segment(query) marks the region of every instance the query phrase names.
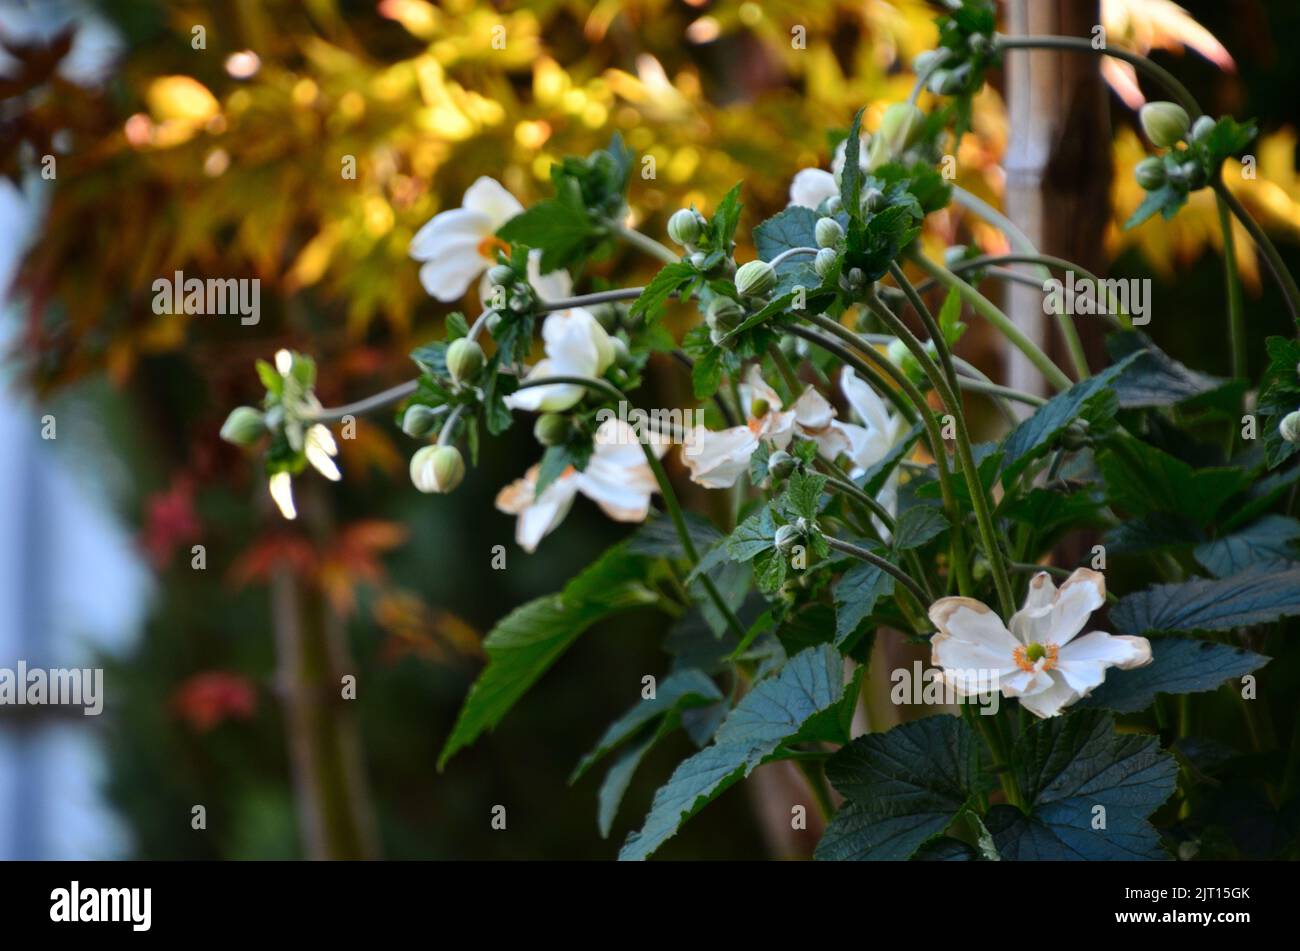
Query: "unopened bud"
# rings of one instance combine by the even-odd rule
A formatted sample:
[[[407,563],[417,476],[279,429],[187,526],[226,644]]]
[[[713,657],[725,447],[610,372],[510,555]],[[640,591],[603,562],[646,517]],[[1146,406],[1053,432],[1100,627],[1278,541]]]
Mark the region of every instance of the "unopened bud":
[[[722,333],[732,330],[742,322],[746,313],[745,308],[738,302],[729,297],[718,295],[711,300],[706,309],[706,322],[712,330]]]
[[[515,272],[509,265],[499,264],[491,267],[487,273],[488,280],[491,285],[508,288],[515,283]]]
[[[1216,120],[1209,116],[1203,115],[1193,122],[1189,136],[1189,142],[1198,143],[1202,141],[1213,131],[1217,124]]]
[[[1283,440],[1291,444],[1300,444],[1300,409],[1290,413],[1282,419],[1279,425],[1279,433]]]
[[[680,209],[670,217],[667,228],[668,235],[674,242],[685,247],[693,246],[698,240],[703,230],[704,222],[699,213],[692,209]]]
[[[819,248],[826,249],[834,248],[844,236],[844,229],[833,217],[822,217],[815,224],[815,239]]]
[[[734,279],[735,286],[739,293],[745,296],[761,296],[772,290],[777,285],[777,276],[772,266],[767,261],[755,260],[740,266],[736,272]]]
[[[774,545],[780,552],[789,553],[801,542],[802,534],[794,525],[786,524],[778,527],[774,536]]]
[[[545,413],[538,417],[535,423],[533,432],[535,437],[540,444],[550,447],[563,444],[568,438],[571,431],[571,422],[566,416],[556,413]]]
[[[1188,114],[1181,106],[1171,102],[1160,101],[1147,103],[1140,109],[1139,118],[1144,131],[1150,142],[1157,147],[1166,148],[1172,147],[1187,134],[1190,122]]]
[[[822,248],[817,254],[814,259],[814,269],[819,277],[824,277],[829,273],[836,262],[838,257],[837,252],[831,248]]]
[[[240,406],[231,411],[219,432],[223,440],[237,445],[246,446],[257,440],[268,429],[262,413],[252,407]]]
[[[786,479],[795,471],[798,463],[794,456],[784,450],[777,450],[771,454],[768,460],[768,470],[775,479],[780,480]]]
[[[465,382],[473,379],[484,366],[484,352],[476,341],[462,337],[452,342],[448,347],[446,353],[446,364],[451,378],[457,382]]]
[[[412,457],[410,464],[410,474],[412,482],[419,491],[426,493],[449,493],[459,486],[465,474],[465,465],[460,452],[453,446],[427,446],[417,451]]]
[[[1146,158],[1139,162],[1135,168],[1135,177],[1140,186],[1148,192],[1159,188],[1165,184],[1167,177],[1164,163],[1160,158],[1152,156]]]
[[[891,105],[885,110],[878,134],[884,141],[892,156],[896,157],[900,155],[915,143],[921,134],[925,121],[925,115],[917,106],[909,102],[899,102]]]
[[[414,438],[421,438],[431,433],[438,423],[439,414],[429,407],[422,404],[414,404],[407,408],[403,416],[401,426],[404,433]]]

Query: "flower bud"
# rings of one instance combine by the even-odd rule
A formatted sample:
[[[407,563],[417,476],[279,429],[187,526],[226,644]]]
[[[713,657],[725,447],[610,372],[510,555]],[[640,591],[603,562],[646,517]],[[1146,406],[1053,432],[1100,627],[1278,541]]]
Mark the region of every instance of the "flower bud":
[[[451,378],[457,382],[465,382],[473,379],[484,366],[484,353],[478,342],[462,337],[452,342],[448,347],[446,353],[446,364]]]
[[[1203,187],[1206,183],[1206,175],[1204,170],[1200,163],[1190,159],[1189,161],[1182,163],[1181,169],[1184,177],[1190,189],[1198,189]]]
[[[401,427],[405,434],[414,438],[421,438],[432,432],[438,423],[439,414],[430,407],[422,404],[414,404],[409,406],[403,415]]]
[[[734,279],[735,286],[741,295],[750,296],[761,296],[772,290],[777,285],[777,275],[772,266],[766,261],[754,260],[740,266],[736,272]]]
[[[1135,168],[1135,177],[1140,186],[1147,191],[1155,190],[1166,184],[1166,170],[1161,159],[1155,156],[1146,158],[1139,162]]]
[[[868,212],[876,212],[884,205],[884,194],[880,189],[873,186],[864,189],[861,196],[861,205],[862,209]]]
[[[611,336],[610,341],[614,356],[613,364],[620,367],[626,367],[632,365],[632,354],[627,344],[621,337]]]
[[[882,137],[891,155],[895,157],[899,156],[916,142],[922,132],[925,121],[925,115],[917,106],[909,102],[899,102],[891,105],[885,110],[877,137]]]
[[[814,269],[819,277],[825,277],[834,265],[838,257],[837,252],[831,248],[822,248],[817,254],[814,259]]]
[[[223,425],[220,432],[221,438],[228,442],[238,445],[245,446],[255,442],[267,429],[266,423],[262,414],[254,408],[246,406],[239,406],[232,410]]]
[[[708,259],[709,255],[702,251],[697,251],[692,253],[689,259],[690,263],[697,268],[702,268]]]
[[[492,286],[509,287],[515,283],[515,271],[508,265],[498,264],[491,267],[487,273],[488,281]]]
[[[699,213],[692,209],[680,209],[670,217],[667,227],[667,233],[674,242],[685,247],[693,246],[698,240],[703,230],[704,222]]]
[[[902,340],[894,339],[889,344],[887,348],[888,359],[910,379],[915,381],[921,378],[922,372],[919,362]]]
[[[1061,442],[1064,447],[1072,451],[1078,451],[1088,446],[1091,441],[1089,435],[1090,425],[1086,419],[1078,418],[1071,422],[1061,435]]]
[[[771,408],[769,403],[764,397],[757,397],[751,401],[750,410],[750,417],[756,419],[760,419],[768,414]]]
[[[800,542],[803,534],[794,525],[786,524],[778,527],[774,536],[774,546],[783,553],[790,553]]]
[[[413,455],[410,462],[410,475],[413,483],[418,490],[425,493],[449,493],[459,486],[465,474],[465,465],[460,452],[454,446],[444,445],[436,445],[423,447]]]
[[[1282,419],[1279,425],[1279,433],[1283,440],[1291,444],[1300,444],[1300,409],[1290,413]]]
[[[815,239],[818,246],[823,249],[829,249],[835,247],[844,236],[844,228],[832,217],[822,217],[815,224]]]
[[[1213,131],[1217,124],[1216,120],[1210,116],[1202,115],[1192,125],[1189,137],[1190,142],[1198,143],[1202,141]]]
[[[839,212],[842,206],[842,201],[839,194],[834,194],[824,200],[823,204],[826,214],[833,215]]]
[[[544,446],[553,446],[560,445],[566,442],[571,431],[571,424],[569,418],[559,413],[545,413],[538,417],[535,423],[533,433],[538,442]]]
[[[784,450],[777,450],[771,454],[768,460],[768,471],[776,480],[783,480],[789,477],[797,467],[797,461],[794,456]]]
[[[1190,122],[1187,112],[1180,106],[1171,102],[1150,102],[1143,106],[1139,113],[1140,122],[1147,137],[1154,146],[1165,148],[1172,147],[1187,134]]]
[[[706,322],[712,330],[722,333],[732,330],[742,322],[746,314],[745,309],[740,303],[726,296],[718,295],[711,300],[706,309]]]

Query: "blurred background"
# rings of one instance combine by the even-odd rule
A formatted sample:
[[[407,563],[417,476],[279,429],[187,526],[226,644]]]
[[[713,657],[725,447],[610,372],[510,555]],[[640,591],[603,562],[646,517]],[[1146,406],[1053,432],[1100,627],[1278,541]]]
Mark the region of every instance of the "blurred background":
[[[481,661],[481,637],[511,607],[557,588],[625,531],[583,502],[531,558],[513,545],[513,519],[494,510],[493,496],[537,456],[527,425],[484,445],[480,463],[454,497],[421,496],[409,484],[406,461],[416,445],[378,414],[340,443],[343,483],[299,479],[299,522],[274,514],[258,462],[217,438],[228,409],[261,398],[253,361],[286,346],[315,356],[327,406],[361,397],[414,375],[408,351],[440,334],[451,307],[426,296],[406,247],[417,228],[487,174],[528,203],[546,194],[550,163],[604,146],[617,131],[637,156],[655,156],[655,178],[633,177],[629,210],[640,228],[661,239],[668,214],[692,202],[705,211],[737,180],[745,180],[741,234],[784,206],[794,172],[829,163],[828,137],[867,104],[867,126],[912,88],[911,58],[934,43],[936,7],[918,0],[496,2],[401,0],[0,0],[0,624],[0,665],[105,667],[105,714],[91,718],[57,707],[0,708],[0,858],[609,858],[688,745],[680,736],[655,750],[636,777],[609,841],[596,831],[594,778],[566,784],[577,760],[637,695],[642,675],[666,668],[655,616],[624,616],[583,636],[495,731],[437,773],[434,761]],[[1132,76],[1089,57],[1013,61],[976,103],[974,127],[958,144],[959,184],[1010,212],[1042,247],[1116,276],[1154,278],[1158,317],[1146,330],[1173,356],[1205,372],[1227,374],[1220,238],[1212,199],[1202,191],[1174,221],[1118,230],[1142,197],[1130,171],[1144,153],[1133,120],[1142,95]],[[1228,179],[1294,263],[1300,263],[1300,182],[1296,175],[1300,9],[1292,1],[1016,0],[1001,5],[1006,31],[1086,35],[1101,22],[1111,42],[1149,51],[1184,80],[1207,110],[1258,119],[1257,176]],[[667,858],[751,858],[800,853],[764,813],[763,781],[738,786],[662,850]],[[261,320],[153,314],[151,282],[180,270],[188,277],[261,279]],[[1255,374],[1262,366],[1264,335],[1289,332],[1285,309],[1239,233]],[[933,216],[925,241],[1005,249],[1003,236],[952,211]],[[687,405],[687,383],[669,362],[652,366],[645,405]],[[959,351],[1000,380],[1022,372],[976,327]],[[657,264],[624,251],[598,268],[624,285],[645,281]],[[337,673],[356,675],[357,699],[338,702]],[[492,570],[491,548],[507,545],[508,571]],[[495,804],[508,808],[507,830],[490,827]],[[1032,323],[1036,299],[1010,302]]]

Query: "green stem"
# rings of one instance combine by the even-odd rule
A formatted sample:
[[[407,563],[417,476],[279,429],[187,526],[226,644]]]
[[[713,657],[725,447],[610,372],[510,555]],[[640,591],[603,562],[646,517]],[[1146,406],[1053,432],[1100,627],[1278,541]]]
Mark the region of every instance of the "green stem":
[[[628,244],[668,264],[676,263],[681,259],[674,251],[656,240],[640,232],[618,223],[611,223],[612,232]]]
[[[1276,247],[1261,227],[1221,180],[1216,180],[1211,184],[1216,193],[1247,231],[1267,262],[1274,277],[1282,290],[1293,320],[1300,320],[1300,291],[1293,276],[1282,259]]]
[[[1006,216],[976,196],[954,185],[953,192],[954,200],[1004,233],[1012,245],[1025,254],[1038,255],[1037,249],[1027,236]],[[1076,374],[1080,380],[1087,378],[1090,374],[1085,351],[1077,329],[1071,317],[1059,308],[1055,316],[1075,368]],[[1050,276],[1044,267],[1044,276]]]
[[[917,254],[914,259],[918,265],[941,284],[950,288],[955,288],[972,306],[978,313],[991,323],[1016,346],[1058,391],[1066,389],[1073,383],[1034,342],[1024,335],[1011,319],[969,284],[943,266],[931,261],[923,255]]]
[[[930,602],[923,588],[907,574],[890,561],[866,549],[846,541],[824,534],[824,539],[831,548],[853,556],[871,564],[885,572],[901,583],[916,599],[924,614]]]
[[[1241,284],[1239,278],[1230,210],[1222,195],[1216,193],[1216,202],[1223,243],[1224,266],[1229,315],[1231,370],[1233,378],[1242,379],[1247,378],[1247,349]]]

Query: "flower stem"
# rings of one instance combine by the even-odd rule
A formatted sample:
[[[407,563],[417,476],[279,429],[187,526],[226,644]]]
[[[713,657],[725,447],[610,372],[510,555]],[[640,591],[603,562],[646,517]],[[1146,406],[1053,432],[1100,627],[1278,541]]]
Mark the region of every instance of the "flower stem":
[[[920,253],[912,258],[924,270],[941,284],[950,288],[955,288],[974,308],[982,316],[991,323],[1016,346],[1058,391],[1068,388],[1073,383],[1032,340],[1023,334],[1010,318],[969,284],[943,266],[933,262]]]
[[[1221,194],[1216,193],[1216,203],[1222,236],[1225,278],[1229,316],[1229,338],[1232,376],[1237,379],[1246,379],[1248,371],[1245,328],[1241,285],[1238,272],[1230,209]]]
[[[824,539],[831,548],[856,557],[884,571],[902,584],[917,600],[924,612],[931,603],[922,587],[908,575],[890,561],[866,549],[849,542],[824,534]]]
[[[628,244],[668,264],[676,263],[681,259],[674,251],[656,240],[636,230],[625,226],[619,223],[611,223],[611,227],[615,235]]]
[[[321,422],[338,420],[347,415],[359,415],[394,404],[412,394],[418,387],[418,379],[413,379],[357,401],[337,407],[323,408],[304,418],[314,421]]]
[[[1300,289],[1273,242],[1240,202],[1223,183],[1221,179],[1216,179],[1212,185],[1216,193],[1247,231],[1267,262],[1273,275],[1283,292],[1293,319],[1300,322]]]

